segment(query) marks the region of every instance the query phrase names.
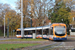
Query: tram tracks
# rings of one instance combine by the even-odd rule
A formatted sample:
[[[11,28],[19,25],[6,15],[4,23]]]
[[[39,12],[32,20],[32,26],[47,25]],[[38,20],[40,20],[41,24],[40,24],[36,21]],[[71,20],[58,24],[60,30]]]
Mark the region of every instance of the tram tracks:
[[[48,50],[52,48],[55,48],[57,46],[58,47],[62,45],[63,43],[62,41],[60,44],[56,44],[48,48],[47,48],[43,50]]]
[[[58,47],[64,43],[62,42],[55,42],[49,45],[38,48],[32,50],[50,50],[50,49],[55,47],[58,46]]]

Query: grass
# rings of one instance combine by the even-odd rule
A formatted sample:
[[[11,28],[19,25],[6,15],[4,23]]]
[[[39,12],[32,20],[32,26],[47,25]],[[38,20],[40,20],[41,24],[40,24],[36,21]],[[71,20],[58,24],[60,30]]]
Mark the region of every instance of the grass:
[[[1,29],[0,32],[0,37],[3,37],[4,35],[4,31],[3,33]],[[11,36],[11,32],[9,32],[9,38]],[[7,37],[7,32],[5,34]],[[16,34],[15,32],[14,35]],[[12,34],[13,34],[13,33],[12,32]]]
[[[2,31],[0,29],[0,36],[3,36],[4,35]]]
[[[46,41],[43,39],[31,39],[27,38],[29,39],[14,39],[4,40],[0,40],[1,41]]]
[[[38,45],[39,44],[0,44],[0,50],[10,50],[18,48],[24,48],[25,47]]]

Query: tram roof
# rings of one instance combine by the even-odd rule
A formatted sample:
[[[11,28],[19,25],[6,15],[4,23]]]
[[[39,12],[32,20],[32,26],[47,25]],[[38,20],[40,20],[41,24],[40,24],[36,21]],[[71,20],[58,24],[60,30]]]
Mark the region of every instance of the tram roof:
[[[65,23],[53,23],[49,25],[37,27],[33,27],[25,28],[23,29],[27,31],[30,30],[38,30],[45,29],[49,29],[52,24],[63,24]],[[22,28],[18,28],[17,31],[20,31],[21,29]]]
[[[43,29],[47,29],[52,25],[46,25],[46,26],[34,27],[24,28],[24,30],[38,30]],[[22,29],[20,28],[19,28],[20,30]]]

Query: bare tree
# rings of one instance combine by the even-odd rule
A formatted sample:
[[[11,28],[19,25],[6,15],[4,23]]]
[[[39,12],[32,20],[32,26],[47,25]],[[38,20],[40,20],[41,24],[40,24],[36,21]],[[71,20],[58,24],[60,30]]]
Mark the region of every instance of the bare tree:
[[[3,19],[5,14],[11,9],[9,4],[4,4],[0,3],[0,17],[1,21],[0,19],[0,24],[3,25]]]
[[[47,19],[48,15],[48,11],[52,5],[51,0],[23,0],[23,8],[24,6],[23,10],[24,16],[25,18],[24,17],[25,21],[23,22],[27,23],[29,21],[27,20],[26,19],[31,18],[37,20],[36,22],[36,26],[42,26],[43,25],[43,21],[45,21]],[[18,3],[17,1],[18,5],[17,7],[20,11],[20,6],[21,6],[19,1]],[[24,25],[26,25],[25,23]],[[33,22],[34,24],[34,21]]]

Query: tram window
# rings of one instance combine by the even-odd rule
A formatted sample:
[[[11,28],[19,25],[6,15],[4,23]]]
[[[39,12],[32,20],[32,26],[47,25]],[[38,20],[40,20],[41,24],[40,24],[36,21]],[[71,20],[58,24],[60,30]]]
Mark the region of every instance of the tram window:
[[[41,35],[41,33],[38,33],[38,35]]]
[[[42,34],[45,35],[47,34]]]
[[[28,31],[28,35],[32,35],[32,31]]]
[[[40,35],[42,34],[42,30],[37,30],[37,33],[35,34]]]
[[[43,35],[47,35],[48,31],[48,29],[44,29],[46,30],[43,30]]]
[[[32,33],[28,33],[28,35],[32,35]]]
[[[28,31],[28,35],[30,33],[32,33],[32,31]]]
[[[24,30],[24,36],[26,32]]]
[[[24,31],[24,35],[28,35],[28,31]]]
[[[33,30],[32,33],[35,33],[35,30]]]
[[[21,31],[17,31],[17,35],[21,35]]]
[[[48,35],[49,31],[49,29],[46,29],[46,35]]]

